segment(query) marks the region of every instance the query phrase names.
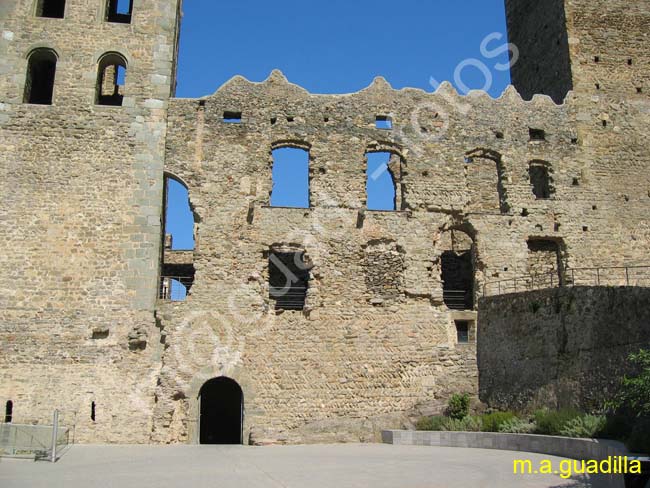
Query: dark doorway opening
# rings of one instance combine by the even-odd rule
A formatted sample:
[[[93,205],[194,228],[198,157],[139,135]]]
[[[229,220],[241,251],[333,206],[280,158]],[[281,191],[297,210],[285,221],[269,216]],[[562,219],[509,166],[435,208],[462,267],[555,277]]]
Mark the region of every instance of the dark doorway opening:
[[[200,444],[243,444],[243,393],[239,385],[234,380],[224,377],[218,377],[210,380],[204,384],[199,393],[200,409]]]
[[[474,303],[474,271],[473,267],[472,250],[463,252],[445,251],[442,255],[442,268],[443,296],[444,302],[450,309],[467,310],[473,309]]]

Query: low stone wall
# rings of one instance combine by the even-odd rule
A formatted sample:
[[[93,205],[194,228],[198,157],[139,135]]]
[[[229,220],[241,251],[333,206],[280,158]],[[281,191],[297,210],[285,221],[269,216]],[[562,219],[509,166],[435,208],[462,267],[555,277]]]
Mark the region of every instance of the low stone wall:
[[[498,409],[529,410],[541,407],[575,407],[587,410],[598,409],[615,389],[621,376],[628,372],[626,358],[631,353],[650,346],[650,288],[632,287],[570,287],[544,290],[484,298],[480,301],[478,320],[478,358],[480,399]]]
[[[509,450],[514,451],[543,454],[580,460],[602,460],[612,456],[623,456],[628,455],[628,451],[623,444],[615,441],[596,439],[583,439],[525,434],[518,434],[475,432],[419,431],[393,430],[384,430],[382,434],[382,442],[387,444],[402,445],[411,445]],[[625,486],[623,476],[619,475],[610,475],[602,478],[607,480],[606,486],[620,488]]]

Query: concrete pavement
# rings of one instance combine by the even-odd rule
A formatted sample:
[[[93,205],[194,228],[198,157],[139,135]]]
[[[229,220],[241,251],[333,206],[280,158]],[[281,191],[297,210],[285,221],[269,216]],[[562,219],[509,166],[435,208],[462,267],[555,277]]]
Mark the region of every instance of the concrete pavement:
[[[604,480],[594,479],[565,480],[553,475],[513,475],[513,459],[518,458],[530,459],[534,464],[543,459],[552,459],[556,466],[561,458],[507,451],[474,449],[373,444],[353,445],[328,445],[252,447],[242,446],[191,446],[185,445],[163,446],[72,446],[56,464],[3,458],[0,462],[0,487],[59,488],[164,488],[169,487],[208,488],[295,488],[302,487],[325,488],[420,488],[487,487],[492,488],[605,487]]]

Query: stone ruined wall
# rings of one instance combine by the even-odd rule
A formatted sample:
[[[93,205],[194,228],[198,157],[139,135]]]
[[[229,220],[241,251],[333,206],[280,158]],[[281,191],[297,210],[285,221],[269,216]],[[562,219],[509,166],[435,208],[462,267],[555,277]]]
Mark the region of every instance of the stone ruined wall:
[[[131,24],[106,23],[103,0],[67,0],[64,19],[36,18],[33,0],[2,0],[0,9],[0,238],[3,244],[0,269],[0,402],[14,401],[14,422],[49,422],[53,409],[59,408],[65,425],[76,423],[76,442],[147,442],[150,438],[156,376],[160,364],[159,335],[154,316],[160,246],[160,232],[166,105],[174,84],[177,0],[136,0]],[[53,105],[32,105],[22,103],[28,55],[34,47],[54,48],[58,57]],[[120,52],[128,61],[123,107],[94,105],[99,56],[110,51]],[[91,401],[96,403],[96,420],[90,420]]]
[[[617,211],[616,197],[593,187],[583,176],[587,149],[576,143],[574,98],[559,106],[543,96],[526,103],[511,89],[498,101],[476,92],[462,99],[447,84],[433,95],[412,89],[394,91],[380,78],[362,92],[348,95],[312,95],[275,72],[264,83],[251,83],[237,76],[212,95],[201,100],[173,99],[169,111],[166,170],[188,184],[193,207],[199,218],[198,243],[194,255],[196,276],[191,295],[185,303],[161,305],[159,314],[166,342],[153,437],[162,442],[196,439],[196,398],[201,385],[211,377],[225,375],[241,383],[246,400],[245,437],[252,442],[371,439],[377,425],[402,424],[422,411],[437,411],[452,392],[477,390],[474,346],[457,346],[453,319],[461,317],[443,305],[440,256],[454,246],[448,242],[451,228],[465,232],[474,240],[477,292],[484,282],[524,275],[529,271],[531,237],[561,242],[567,263],[575,267],[611,262],[613,249],[626,260],[644,261],[647,230],[640,231],[638,242],[620,238],[630,232],[628,220]],[[267,252],[278,244],[302,247],[313,265],[305,312],[276,313],[268,299]],[[310,148],[310,209],[269,208],[272,179],[271,149],[283,144]],[[366,177],[364,153],[381,148],[401,156],[402,211],[392,212],[364,211]],[[555,194],[549,199],[535,199],[529,179],[529,161],[544,160],[553,168]],[[390,114],[393,130],[375,129],[375,116]],[[438,118],[442,106],[450,119],[435,132],[425,126]],[[241,124],[224,123],[224,112],[242,112]],[[530,141],[530,127],[546,131],[546,141]],[[392,277],[384,290],[378,288],[379,274]],[[593,192],[599,192],[600,207],[592,209]],[[638,212],[645,208],[645,201],[635,204]]]
[[[313,96],[275,71],[265,83],[251,83],[238,76],[205,99],[168,99],[175,78],[179,6],[175,0],[136,0],[132,24],[105,24],[102,0],[68,0],[65,19],[33,18],[31,0],[10,0],[0,4],[0,127],[2,180],[0,234],[7,250],[0,258],[0,345],[11,352],[0,359],[0,401],[14,400],[16,421],[44,421],[55,407],[77,414],[77,440],[99,442],[197,442],[199,389],[208,379],[223,375],[236,379],[244,391],[246,442],[294,442],[373,439],[380,428],[406,426],[415,415],[439,411],[453,392],[479,392],[475,345],[457,345],[454,319],[476,321],[475,311],[451,311],[444,303],[440,256],[446,251],[470,251],[476,270],[476,294],[489,282],[529,274],[532,239],[557,242],[562,264],[571,267],[646,263],[650,229],[647,218],[650,178],[645,140],[648,124],[647,59],[641,37],[648,30],[646,2],[566,2],[571,82],[575,89],[560,106],[544,95],[526,101],[511,87],[498,101],[478,92],[460,98],[447,83],[434,94],[412,89],[395,91],[381,78],[358,94]],[[165,253],[167,267],[196,268],[191,294],[184,303],[155,302],[160,268],[164,170],[186,183],[197,219],[197,244],[192,257]],[[270,208],[272,149],[284,145],[310,149],[310,209]],[[268,265],[270,249],[304,251],[311,265],[305,311],[276,312],[269,296]],[[21,103],[28,53],[36,46],[51,46],[59,55],[53,106],[34,106]],[[366,211],[366,152],[392,152],[391,168],[398,183],[398,212]],[[98,57],[108,51],[119,51],[129,60],[123,107],[94,106]],[[562,20],[545,35],[527,27],[543,25],[524,1],[510,1],[511,37],[523,39],[523,51],[563,39]],[[530,162],[547,167],[554,191],[550,198],[535,198],[530,181]],[[558,97],[569,83],[559,68],[549,89],[532,88]],[[392,119],[393,130],[375,129],[376,116]],[[224,112],[242,113],[242,123],[224,123]],[[547,44],[539,63],[553,64],[554,52]],[[98,414],[94,422],[88,418],[93,400]],[[525,99],[531,96],[514,75]],[[543,19],[562,19],[549,10]],[[531,140],[531,129],[546,135]]]
[[[625,360],[629,354],[650,346],[650,289],[626,287],[575,287],[529,292],[482,299],[479,305],[479,332],[478,355],[480,398],[491,406],[502,409],[529,410],[541,407],[575,407],[587,409],[599,409],[617,385],[618,379],[627,372]]]

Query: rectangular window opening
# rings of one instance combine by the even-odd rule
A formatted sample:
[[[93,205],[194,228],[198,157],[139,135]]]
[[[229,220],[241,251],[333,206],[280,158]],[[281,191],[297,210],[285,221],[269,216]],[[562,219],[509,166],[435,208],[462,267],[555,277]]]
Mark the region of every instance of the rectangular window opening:
[[[304,310],[308,287],[309,275],[309,271],[304,259],[304,252],[271,252],[269,255],[269,296],[271,300],[275,301],[275,310]]]
[[[64,18],[65,4],[65,0],[39,0],[37,4],[36,13],[36,17],[57,18]]]
[[[118,23],[131,23],[132,12],[133,8],[133,0],[107,0],[106,19],[107,22]]]
[[[368,210],[387,211],[394,211],[401,207],[401,202],[399,198],[399,174],[395,174],[394,170],[400,171],[401,167],[391,166],[391,161],[393,154],[389,152],[370,152],[366,154],[366,207]]]
[[[551,181],[550,171],[548,165],[544,162],[532,162],[529,167],[529,175],[533,193],[537,199],[550,199],[554,191]]]
[[[530,141],[545,141],[546,139],[546,134],[544,130],[540,129],[529,128],[529,135]]]
[[[280,147],[272,151],[273,160],[272,173],[273,184],[270,201],[270,206],[275,207],[309,208],[310,204],[309,185],[310,185],[309,166],[309,151],[305,149],[293,147]]]
[[[388,116],[378,115],[376,117],[375,125],[377,129],[387,130],[391,130],[393,127],[392,119]]]
[[[458,310],[472,310],[474,306],[474,267],[471,249],[463,251],[444,251],[441,257],[441,276],[443,284],[443,301],[448,308]]]
[[[469,321],[459,320],[455,320],[455,325],[457,333],[457,342],[460,344],[469,344],[469,335],[470,325]]]
[[[227,123],[231,123],[238,124],[242,122],[242,112],[238,112],[226,111],[223,115],[223,121]]]

